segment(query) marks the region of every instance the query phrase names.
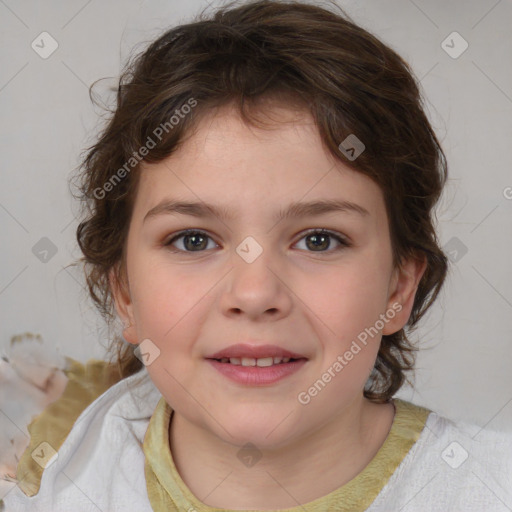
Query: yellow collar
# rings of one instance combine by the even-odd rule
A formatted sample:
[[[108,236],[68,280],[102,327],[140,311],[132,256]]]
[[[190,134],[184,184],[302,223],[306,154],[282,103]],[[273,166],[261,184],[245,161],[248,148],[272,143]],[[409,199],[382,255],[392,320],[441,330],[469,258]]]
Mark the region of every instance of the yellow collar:
[[[342,512],[364,512],[375,499],[413,445],[418,439],[423,429],[430,410],[399,399],[392,399],[396,409],[395,417],[387,438],[375,456],[361,473],[345,484],[327,495],[306,504],[308,511],[317,512],[334,509],[332,505],[336,504],[336,510]],[[170,420],[173,411],[162,396],[158,403],[147,429],[143,445],[145,456],[145,472],[148,496],[154,512],[180,511],[211,512],[217,511],[234,512],[208,506],[199,501],[191,492],[181,478],[176,468],[171,454],[168,437]],[[300,506],[285,509],[289,512],[302,512],[304,508]]]

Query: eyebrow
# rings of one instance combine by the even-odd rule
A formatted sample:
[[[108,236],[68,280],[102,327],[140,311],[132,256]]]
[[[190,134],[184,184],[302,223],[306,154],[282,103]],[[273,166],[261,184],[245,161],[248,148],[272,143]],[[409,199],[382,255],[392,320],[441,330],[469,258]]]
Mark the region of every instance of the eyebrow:
[[[357,214],[364,217],[369,215],[369,211],[360,205],[346,200],[318,200],[320,201],[302,202],[293,202],[285,209],[279,210],[273,217],[273,221],[279,221],[293,217],[300,218],[310,216],[317,216],[333,212]],[[189,215],[200,218],[205,218],[215,216],[224,220],[231,220],[235,218],[235,214],[225,207],[218,206],[201,202],[176,201],[165,199],[146,213],[143,222],[151,218],[164,214],[170,215],[175,214]]]

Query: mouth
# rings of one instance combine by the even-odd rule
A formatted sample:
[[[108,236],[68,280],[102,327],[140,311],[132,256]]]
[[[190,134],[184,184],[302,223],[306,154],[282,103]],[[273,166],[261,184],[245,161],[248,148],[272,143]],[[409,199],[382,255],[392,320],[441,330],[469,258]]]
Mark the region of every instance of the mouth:
[[[237,344],[228,347],[205,358],[214,368],[233,381],[248,385],[264,385],[272,384],[298,371],[309,360],[304,355],[290,351],[275,345],[259,345]]]
[[[300,360],[307,360],[308,358],[303,355],[283,348],[276,345],[268,345],[234,344],[205,358],[210,359],[226,364],[238,365],[248,367],[252,366],[265,367],[293,362]]]
[[[289,363],[293,363],[300,360],[308,360],[305,358],[276,357],[268,356],[270,357],[256,358],[246,357],[238,358],[234,357],[228,358],[227,357],[221,358],[207,358],[226,364],[231,364],[236,366],[253,367],[267,367]]]

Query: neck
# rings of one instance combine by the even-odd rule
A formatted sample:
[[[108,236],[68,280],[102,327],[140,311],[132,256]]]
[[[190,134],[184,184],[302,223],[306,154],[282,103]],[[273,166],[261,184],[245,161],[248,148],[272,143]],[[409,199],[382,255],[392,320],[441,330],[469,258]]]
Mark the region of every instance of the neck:
[[[272,449],[247,451],[248,456],[262,457],[252,466],[249,458],[245,464],[241,463],[239,447],[226,442],[200,426],[188,422],[186,418],[174,412],[170,423],[169,438],[173,460],[182,479],[193,494],[205,504],[216,508],[268,510],[295,507],[327,495],[357,476],[372,459],[385,441],[394,419],[394,408],[392,404],[375,404],[362,397],[354,401],[330,421],[301,437]],[[311,477],[315,475],[322,475],[321,479]]]

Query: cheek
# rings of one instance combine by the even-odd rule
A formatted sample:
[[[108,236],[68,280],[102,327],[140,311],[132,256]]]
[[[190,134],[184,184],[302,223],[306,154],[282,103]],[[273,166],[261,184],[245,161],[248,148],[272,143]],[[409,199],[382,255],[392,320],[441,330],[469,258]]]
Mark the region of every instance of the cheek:
[[[326,328],[330,328],[332,335],[341,336],[353,335],[362,329],[373,325],[385,308],[387,301],[387,284],[385,272],[375,265],[364,263],[330,268],[327,272],[305,277],[301,287],[302,288],[301,297],[315,316],[326,324]]]
[[[134,267],[133,280],[131,286],[134,305],[134,312],[139,336],[148,337],[158,344],[167,347],[171,340],[184,340],[192,334],[194,330],[198,328],[200,323],[197,319],[208,311],[208,294],[218,278],[191,271],[192,267],[185,269],[159,262],[154,264],[146,260],[146,264]]]

